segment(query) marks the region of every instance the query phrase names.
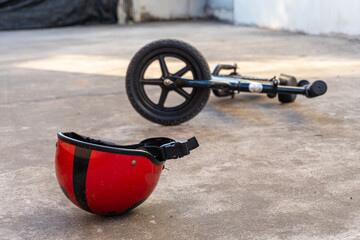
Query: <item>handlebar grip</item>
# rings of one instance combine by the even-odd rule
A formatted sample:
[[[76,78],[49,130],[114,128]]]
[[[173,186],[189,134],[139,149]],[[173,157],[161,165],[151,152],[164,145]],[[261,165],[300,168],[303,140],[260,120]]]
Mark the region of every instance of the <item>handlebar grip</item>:
[[[304,87],[306,85],[310,84],[310,82],[306,80],[300,80],[297,84],[298,87]]]
[[[310,98],[322,95],[326,93],[327,89],[327,85],[324,81],[320,80],[318,80],[309,85],[309,84],[305,86],[305,88],[306,96]]]

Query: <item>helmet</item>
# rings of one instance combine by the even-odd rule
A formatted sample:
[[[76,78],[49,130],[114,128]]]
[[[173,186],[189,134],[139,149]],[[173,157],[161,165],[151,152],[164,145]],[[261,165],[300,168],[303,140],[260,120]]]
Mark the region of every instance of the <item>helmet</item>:
[[[180,158],[189,154],[191,150],[199,146],[195,137],[183,142],[175,141],[169,138],[151,138],[134,145],[121,146],[111,142],[103,141],[94,139],[71,132],[66,133],[58,132],[58,140],[56,146],[55,166],[57,179],[60,187],[68,199],[77,206],[89,212],[104,215],[116,215],[132,209],[138,206],[148,198],[156,186],[167,159],[173,159]]]

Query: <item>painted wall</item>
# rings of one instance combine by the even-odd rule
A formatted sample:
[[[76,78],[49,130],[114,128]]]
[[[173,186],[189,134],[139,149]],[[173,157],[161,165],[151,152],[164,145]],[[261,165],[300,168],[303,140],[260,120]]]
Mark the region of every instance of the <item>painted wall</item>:
[[[360,35],[360,0],[250,0],[234,0],[234,24],[245,24],[277,29],[284,29],[292,31],[299,31],[312,34],[337,34]]]
[[[206,15],[209,17],[214,17],[212,18],[218,19],[222,21],[233,22],[234,20],[233,16],[234,10],[234,0],[207,0],[206,3],[205,10],[206,8]]]
[[[195,19],[211,17],[223,21],[233,22],[233,0],[162,0],[119,0],[118,9],[118,15],[119,23],[128,23],[129,10],[128,6],[132,6],[131,13],[131,18],[136,22],[144,22],[154,20]]]
[[[126,23],[126,17],[130,15],[124,10],[127,6],[131,6],[131,18],[136,22],[142,22],[154,20],[164,20],[204,18],[212,17],[224,21],[232,22],[236,24],[242,24],[251,25],[276,29],[283,29],[293,31],[298,31],[313,34],[343,34],[360,36],[360,0],[119,0],[118,16],[120,23]]]
[[[151,0],[133,0],[134,21],[139,22],[154,20],[161,20],[180,19],[201,18],[205,18],[205,10],[206,0]]]

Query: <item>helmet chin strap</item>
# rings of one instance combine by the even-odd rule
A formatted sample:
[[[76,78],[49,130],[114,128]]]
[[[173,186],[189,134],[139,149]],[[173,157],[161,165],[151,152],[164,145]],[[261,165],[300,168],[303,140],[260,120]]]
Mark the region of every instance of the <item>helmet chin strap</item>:
[[[189,152],[199,146],[197,139],[194,137],[191,138],[185,141],[179,142],[180,141],[175,141],[165,144],[161,145],[160,147],[164,152],[165,159],[175,159],[180,158],[191,153]]]
[[[190,151],[198,147],[199,145],[196,138],[194,137],[184,141],[175,141],[171,139],[165,138],[158,138],[148,139],[143,141],[144,146],[142,146],[137,149],[143,149],[149,152],[156,158],[161,161],[164,161],[170,159],[175,159],[180,158],[186,155],[190,154]],[[162,142],[162,144],[156,144],[159,143]]]
[[[172,139],[163,137],[153,138],[146,139],[138,144],[128,145],[117,145],[116,143],[95,139],[78,134],[73,132],[65,133],[67,137],[68,136],[75,139],[89,143],[94,144],[112,147],[130,149],[143,149],[147,151],[160,161],[164,161],[170,159],[174,159],[181,158],[191,153],[189,152],[199,146],[197,139],[193,137],[185,141],[176,141]]]

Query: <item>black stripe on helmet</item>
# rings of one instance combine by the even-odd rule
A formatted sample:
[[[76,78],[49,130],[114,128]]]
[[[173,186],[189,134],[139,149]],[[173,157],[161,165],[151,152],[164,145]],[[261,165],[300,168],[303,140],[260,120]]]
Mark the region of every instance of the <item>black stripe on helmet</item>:
[[[91,154],[91,150],[89,149],[84,148],[76,146],[75,149],[74,157],[73,170],[73,183],[74,193],[76,200],[81,208],[89,212],[92,212],[89,207],[87,202],[86,195],[86,179],[88,167],[89,162]]]

